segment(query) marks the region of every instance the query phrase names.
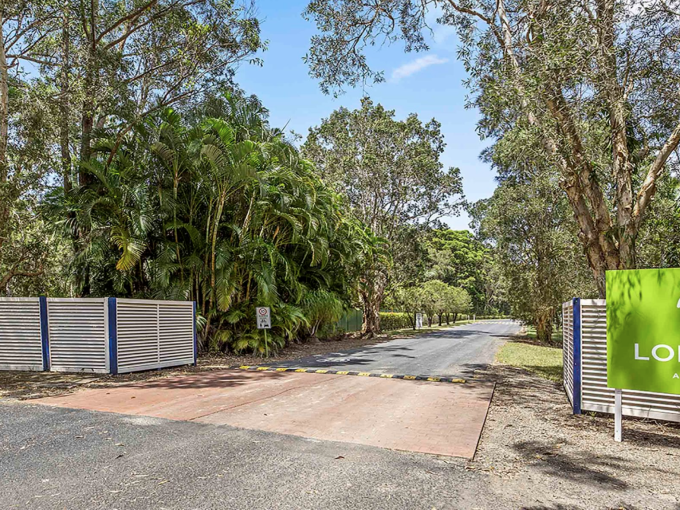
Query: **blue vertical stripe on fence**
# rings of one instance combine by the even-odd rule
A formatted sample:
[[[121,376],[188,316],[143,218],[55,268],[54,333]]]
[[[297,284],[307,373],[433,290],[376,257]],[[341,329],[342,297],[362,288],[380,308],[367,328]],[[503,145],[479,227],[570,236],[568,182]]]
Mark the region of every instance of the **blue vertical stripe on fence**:
[[[198,365],[197,364],[197,339],[196,316],[196,312],[197,304],[195,300],[193,303],[193,331],[194,353],[194,366]]]
[[[581,311],[581,298],[574,298],[573,301],[573,414],[581,414],[581,390],[582,386],[581,381],[581,357],[582,334]]]
[[[39,298],[40,321],[42,352],[42,362],[44,371],[49,371],[50,369],[49,337],[48,310],[47,312],[47,299],[44,295]]]
[[[115,297],[108,297],[108,312],[109,346],[109,365],[110,373],[114,375],[118,374],[117,340],[117,302]]]

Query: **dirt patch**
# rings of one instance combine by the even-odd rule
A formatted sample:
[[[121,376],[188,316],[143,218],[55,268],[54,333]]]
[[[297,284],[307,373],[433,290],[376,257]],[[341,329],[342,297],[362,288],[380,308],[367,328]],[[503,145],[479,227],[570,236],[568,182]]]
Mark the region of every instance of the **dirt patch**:
[[[58,395],[71,392],[82,387],[105,387],[121,385],[132,382],[152,380],[184,374],[216,370],[238,365],[274,364],[278,362],[296,359],[308,356],[319,355],[371,345],[412,335],[408,330],[386,333],[370,338],[363,338],[358,335],[348,335],[340,340],[303,344],[294,344],[284,349],[279,353],[268,358],[252,355],[218,355],[210,354],[200,356],[196,367],[190,366],[120,375],[115,376],[100,374],[79,373],[75,374],[44,372],[0,372],[0,398],[29,399]],[[427,334],[421,330],[419,334]]]
[[[467,465],[468,469],[486,472],[490,475],[490,489],[517,503],[518,508],[564,509],[573,508],[632,508],[676,509],[680,507],[680,425],[649,420],[624,418],[624,443],[616,443],[613,439],[613,419],[610,415],[588,414],[574,416],[561,385],[520,369],[495,364],[485,374],[498,382],[476,458]]]

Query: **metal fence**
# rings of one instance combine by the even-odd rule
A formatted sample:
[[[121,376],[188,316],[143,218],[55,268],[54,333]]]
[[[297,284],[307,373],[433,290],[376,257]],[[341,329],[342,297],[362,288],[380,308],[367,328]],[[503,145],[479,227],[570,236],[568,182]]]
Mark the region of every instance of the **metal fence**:
[[[194,323],[193,318],[194,310],[192,302],[135,300],[129,299],[118,299],[116,304],[117,328],[117,372],[121,373],[194,363]]]
[[[109,369],[107,308],[107,299],[91,299],[79,298],[75,299],[57,298],[48,298],[47,303],[47,314],[49,353],[49,366],[52,371],[77,372],[83,371],[101,373],[108,373]]]
[[[0,370],[46,370],[72,372],[123,373],[196,363],[195,303],[191,302],[173,301],[158,301],[109,298],[89,299],[43,298],[0,298]]]
[[[333,331],[354,332],[361,331],[362,327],[363,319],[363,314],[362,310],[354,309],[345,313],[341,319],[333,326]]]
[[[614,389],[607,387],[607,347],[606,324],[606,301],[576,298],[563,304],[563,327],[564,387],[576,415],[586,410],[614,414]],[[680,396],[658,393],[623,390],[623,415],[680,422]]]
[[[0,301],[0,370],[43,370],[44,358],[41,324],[40,298],[5,298]]]

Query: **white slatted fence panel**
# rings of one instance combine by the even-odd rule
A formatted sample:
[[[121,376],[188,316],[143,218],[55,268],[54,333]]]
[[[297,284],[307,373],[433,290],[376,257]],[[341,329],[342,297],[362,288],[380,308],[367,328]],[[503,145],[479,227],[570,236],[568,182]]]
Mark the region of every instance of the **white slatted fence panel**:
[[[117,299],[117,308],[118,373],[122,373],[190,364],[194,363],[193,312],[193,302],[136,300],[132,299]]]
[[[160,341],[160,353],[161,363],[185,364],[190,364],[194,362],[194,321],[193,302],[166,302],[159,305],[160,325],[159,329]]]
[[[105,373],[109,371],[108,348],[108,328],[107,305],[106,299],[69,299],[51,298],[47,300],[48,311],[51,370],[57,371],[92,372]]]
[[[122,373],[140,370],[156,368],[159,362],[158,333],[158,305],[154,302],[141,300],[117,299],[117,333],[118,355],[118,372]]]
[[[43,370],[40,312],[40,298],[0,298],[0,370]]]
[[[607,388],[607,350],[606,327],[606,300],[581,300],[582,322],[582,410],[609,413],[614,413],[614,389]],[[665,394],[623,390],[623,415],[680,422],[680,396]]]

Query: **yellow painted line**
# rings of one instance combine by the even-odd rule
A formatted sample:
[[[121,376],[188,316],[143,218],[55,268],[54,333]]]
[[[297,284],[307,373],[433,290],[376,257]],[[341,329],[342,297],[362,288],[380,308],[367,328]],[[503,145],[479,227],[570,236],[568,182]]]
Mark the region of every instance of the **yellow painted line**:
[[[315,373],[324,374],[328,372],[328,370],[326,369],[319,369],[321,370],[316,370]]]
[[[269,367],[257,367],[256,371],[263,371],[268,370]]]
[[[370,373],[368,372],[360,372],[356,375],[361,376],[370,376]]]
[[[284,372],[288,370],[288,368],[277,368],[276,371],[279,372]]]
[[[391,378],[394,376],[391,374],[381,374],[380,377],[383,378]]]
[[[241,369],[248,369],[251,367],[247,365],[243,365],[243,366],[238,367]]]
[[[416,378],[416,376],[408,375],[406,375],[405,374],[404,379],[411,380],[415,380]]]
[[[441,378],[437,377],[429,377],[428,376],[427,381],[436,382],[440,382],[441,380]]]
[[[339,371],[337,372],[336,373],[336,374],[341,375],[346,375],[350,372],[348,371]]]
[[[304,369],[296,369],[295,372],[305,372],[308,370]]]
[[[462,379],[453,379],[452,378],[451,383],[466,383],[466,380]]]

